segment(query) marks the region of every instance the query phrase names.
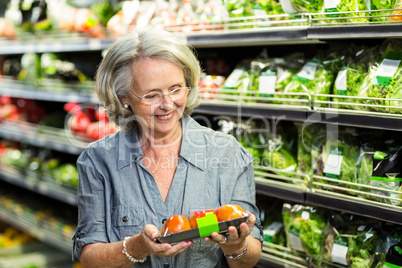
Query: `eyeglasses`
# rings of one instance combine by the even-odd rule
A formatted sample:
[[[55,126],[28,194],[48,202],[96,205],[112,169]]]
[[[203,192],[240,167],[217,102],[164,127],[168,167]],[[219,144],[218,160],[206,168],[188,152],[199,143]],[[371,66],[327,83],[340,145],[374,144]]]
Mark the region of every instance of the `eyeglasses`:
[[[141,97],[137,96],[136,94],[131,91],[131,93],[132,93],[145,104],[150,105],[160,103],[164,96],[170,96],[170,97],[172,101],[176,101],[181,99],[184,98],[191,89],[192,88],[186,87],[177,87],[179,88],[175,88],[168,93],[169,94],[164,94],[160,91],[153,91],[146,94]]]

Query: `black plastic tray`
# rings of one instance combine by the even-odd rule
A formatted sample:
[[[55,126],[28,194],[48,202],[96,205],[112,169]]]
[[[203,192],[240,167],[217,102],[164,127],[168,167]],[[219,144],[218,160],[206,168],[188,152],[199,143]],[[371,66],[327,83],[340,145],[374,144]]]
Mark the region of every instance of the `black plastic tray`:
[[[162,243],[176,243],[182,241],[188,241],[197,239],[201,238],[199,232],[198,228],[193,228],[193,229],[166,235],[167,236],[162,236],[156,237],[156,241]],[[244,222],[247,222],[249,218],[249,214],[245,216],[241,217],[230,220],[224,221],[218,223],[219,229],[219,233],[225,233],[229,230],[227,229],[231,226],[235,226],[238,230],[240,225],[240,224]]]

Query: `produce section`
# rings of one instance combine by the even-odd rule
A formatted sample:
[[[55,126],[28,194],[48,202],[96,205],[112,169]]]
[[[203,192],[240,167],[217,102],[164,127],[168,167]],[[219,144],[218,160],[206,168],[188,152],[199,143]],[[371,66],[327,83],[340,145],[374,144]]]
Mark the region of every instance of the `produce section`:
[[[258,267],[338,267],[342,265],[353,267],[371,267],[372,263],[385,264],[390,244],[382,243],[383,249],[364,248],[359,239],[341,242],[342,236],[336,238],[333,232],[342,232],[353,237],[388,237],[388,228],[399,230],[402,222],[400,169],[386,169],[392,165],[400,168],[401,158],[401,66],[400,61],[402,25],[398,24],[400,10],[378,11],[399,5],[391,0],[387,6],[373,0],[370,13],[365,3],[356,6],[341,0],[336,7],[339,12],[319,1],[290,1],[297,13],[287,14],[289,10],[275,1],[250,3],[246,1],[231,1],[226,8],[213,1],[204,7],[178,4],[176,19],[163,21],[163,10],[158,10],[153,2],[129,1],[96,9],[79,9],[65,13],[77,18],[87,18],[74,24],[55,20],[51,10],[56,6],[49,0],[48,19],[52,24],[30,22],[27,29],[13,23],[14,32],[4,33],[0,48],[3,64],[0,82],[0,178],[3,186],[14,190],[25,189],[28,196],[32,193],[64,203],[71,214],[66,218],[37,218],[30,207],[24,207],[26,217],[21,217],[21,198],[9,196],[9,192],[0,193],[2,207],[0,218],[65,253],[70,253],[76,206],[75,188],[77,180],[74,164],[76,157],[89,143],[117,130],[109,124],[93,91],[93,73],[104,50],[119,36],[146,22],[160,26],[172,31],[195,47],[205,70],[199,83],[201,105],[195,109],[194,118],[214,128],[233,134],[255,157],[257,194],[273,200],[260,199],[258,204],[264,212],[264,204],[277,203],[277,209],[267,209],[265,214],[273,219],[263,221],[266,232],[264,251]],[[355,215],[373,223],[374,229],[343,229],[344,215]],[[309,211],[309,219],[296,214],[295,207]],[[346,258],[336,256],[328,248],[344,250]],[[381,69],[394,66],[392,75],[385,76]],[[379,163],[384,167],[382,173],[374,172],[373,167]],[[296,226],[315,235],[307,239]],[[289,231],[297,229],[300,243],[294,244],[295,234]],[[136,16],[125,26],[130,9]],[[367,255],[357,255],[357,248],[367,251]],[[388,240],[396,244],[402,240],[397,237]],[[213,13],[202,13],[212,7],[216,8]],[[340,165],[329,166],[336,159]],[[364,246],[381,243],[369,241]],[[58,117],[49,117],[57,111]],[[352,248],[350,242],[360,245]]]

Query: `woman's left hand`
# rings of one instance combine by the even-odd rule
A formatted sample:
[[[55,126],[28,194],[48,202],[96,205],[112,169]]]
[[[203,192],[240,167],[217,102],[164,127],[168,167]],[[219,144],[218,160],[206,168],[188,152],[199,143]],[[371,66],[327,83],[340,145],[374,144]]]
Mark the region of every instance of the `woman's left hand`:
[[[210,237],[206,237],[204,241],[216,243],[221,247],[224,252],[234,252],[240,249],[244,248],[246,239],[250,234],[254,226],[256,220],[256,216],[247,211],[246,213],[250,215],[248,221],[240,224],[238,232],[237,227],[231,226],[228,228],[228,232],[224,234],[212,233]]]

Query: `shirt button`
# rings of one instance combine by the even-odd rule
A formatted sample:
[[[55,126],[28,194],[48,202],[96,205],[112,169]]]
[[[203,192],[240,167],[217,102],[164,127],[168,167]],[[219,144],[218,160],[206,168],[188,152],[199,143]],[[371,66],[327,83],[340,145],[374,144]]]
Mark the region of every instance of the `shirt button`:
[[[127,222],[128,221],[128,217],[127,216],[123,216],[122,219],[123,222]]]
[[[167,220],[165,217],[162,221],[162,224],[164,224]]]
[[[164,263],[163,266],[163,268],[169,268],[170,267],[169,263]]]

